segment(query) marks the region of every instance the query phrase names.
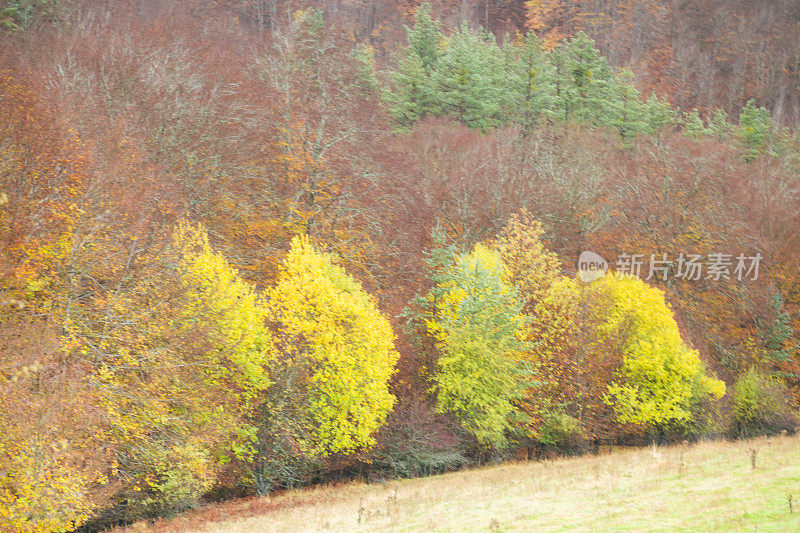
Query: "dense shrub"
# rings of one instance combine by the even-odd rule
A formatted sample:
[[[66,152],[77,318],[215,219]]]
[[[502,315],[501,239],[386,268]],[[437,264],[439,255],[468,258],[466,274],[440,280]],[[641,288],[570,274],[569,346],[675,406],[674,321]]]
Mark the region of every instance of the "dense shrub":
[[[144,450],[143,456],[134,458],[143,462],[148,471],[145,483],[128,486],[114,495],[107,506],[103,507],[92,519],[85,523],[78,531],[100,531],[116,526],[129,524],[138,520],[162,517],[171,517],[190,509],[200,506],[203,495],[211,488],[216,472],[211,458],[207,452],[199,446],[186,445],[164,450],[154,454],[152,450]]]
[[[733,424],[731,431],[734,435],[743,438],[761,435],[768,435],[777,433],[783,430],[793,431],[797,423],[797,416],[790,404],[790,394],[788,389],[782,382],[775,380],[751,367],[739,377],[734,386],[733,407]]]
[[[688,404],[689,418],[676,423],[666,424],[658,428],[657,435],[658,440],[663,443],[677,443],[685,440],[694,441],[724,438],[727,434],[731,425],[732,415],[731,394],[727,394],[721,398],[701,394],[706,385],[701,381],[696,380],[693,386],[692,396]],[[703,370],[699,376],[703,376],[707,374],[706,366],[703,362]]]
[[[469,463],[469,459],[462,451],[462,432],[457,423],[444,416],[436,414],[434,407],[408,399],[398,405],[389,416],[385,425],[378,436],[378,446],[371,458],[371,467],[378,476],[406,478],[433,475],[462,468]]]
[[[548,451],[554,451],[561,454],[573,455],[585,452],[587,447],[587,442],[584,436],[584,431],[578,419],[566,413],[560,412],[555,412],[544,417],[543,422],[539,430],[538,442],[542,445],[542,448]]]

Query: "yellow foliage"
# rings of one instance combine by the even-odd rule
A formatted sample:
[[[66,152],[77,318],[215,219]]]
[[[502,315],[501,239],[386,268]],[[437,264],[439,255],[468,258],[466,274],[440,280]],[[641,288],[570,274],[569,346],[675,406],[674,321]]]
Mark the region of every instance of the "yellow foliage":
[[[0,531],[45,532],[70,531],[90,517],[94,507],[89,494],[91,481],[88,476],[70,462],[69,443],[62,438],[50,441],[36,438],[31,431],[14,426],[13,422],[3,418],[0,422]]]
[[[46,532],[69,531],[85,522],[99,502],[95,493],[96,484],[104,481],[98,476],[103,460],[90,435],[93,428],[92,414],[84,409],[85,393],[69,368],[65,368],[63,362],[50,355],[55,339],[40,333],[43,324],[13,317],[0,312],[0,345],[0,531]],[[19,342],[10,339],[19,326],[25,327],[28,338]]]
[[[272,339],[265,327],[267,310],[261,298],[246,281],[242,280],[223,255],[215,253],[211,250],[205,230],[200,226],[193,226],[181,221],[173,236],[174,252],[178,257],[181,282],[186,292],[184,297],[185,305],[180,311],[180,316],[186,324],[199,319],[204,320],[211,333],[216,350],[211,352],[220,368],[211,368],[210,373],[218,372],[232,362],[235,374],[234,381],[248,397],[270,385],[267,370],[272,346]]]
[[[132,519],[145,512],[178,510],[194,504],[214,481],[222,463],[236,456],[245,460],[252,455],[255,429],[252,423],[261,401],[260,395],[270,384],[268,368],[272,351],[272,338],[265,325],[267,311],[261,297],[244,281],[221,254],[212,251],[204,229],[181,221],[164,251],[149,258],[155,270],[151,276],[144,275],[134,284],[93,303],[106,312],[87,315],[89,319],[69,323],[65,347],[90,363],[89,381],[94,392],[93,402],[103,410],[103,439],[116,456],[120,493],[128,501],[125,511]]]
[[[428,332],[436,341],[441,354],[437,362],[437,372],[433,375],[438,411],[455,413],[464,428],[474,435],[481,446],[499,446],[505,442],[505,431],[510,427],[516,411],[514,402],[520,397],[522,390],[521,371],[519,365],[527,319],[522,313],[522,305],[513,289],[507,282],[509,273],[498,252],[480,244],[475,246],[472,252],[455,255],[434,274],[436,285],[428,296],[429,313],[425,320]]]
[[[590,286],[591,298],[607,298],[608,305],[603,318],[595,326],[597,344],[617,345],[622,352],[623,364],[614,383],[609,386],[608,402],[614,405],[619,420],[624,423],[654,424],[685,423],[691,420],[691,401],[700,397],[720,398],[725,392],[725,383],[708,375],[697,351],[688,348],[683,342],[672,311],[666,303],[663,291],[647,285],[641,279],[610,274]]]
[[[394,347],[394,335],[390,323],[379,312],[372,297],[366,294],[359,283],[334,264],[330,256],[316,252],[306,236],[296,236],[292,241],[292,248],[285,260],[276,286],[269,293],[269,318],[275,325],[281,366],[300,369],[293,383],[279,383],[298,404],[295,408],[298,417],[308,420],[307,427],[296,438],[307,453],[318,456],[348,452],[374,444],[373,434],[380,426],[396,400],[388,391],[388,382],[395,370],[395,364],[399,356]],[[294,387],[306,392],[293,394]]]

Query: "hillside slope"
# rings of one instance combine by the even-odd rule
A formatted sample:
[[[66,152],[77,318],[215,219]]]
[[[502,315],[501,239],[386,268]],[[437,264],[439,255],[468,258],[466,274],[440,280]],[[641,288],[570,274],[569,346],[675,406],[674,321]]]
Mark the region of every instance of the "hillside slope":
[[[385,531],[389,530],[484,531],[768,531],[800,531],[800,440],[797,436],[734,442],[715,442],[665,448],[626,450],[610,455],[590,456],[552,461],[509,464],[423,479],[395,481],[379,485],[353,484],[293,491],[268,498],[244,500],[206,508],[154,526],[136,525],[129,531],[212,531],[239,532],[262,531]],[[752,450],[756,450],[756,469],[751,466]],[[793,512],[788,508],[791,494]]]

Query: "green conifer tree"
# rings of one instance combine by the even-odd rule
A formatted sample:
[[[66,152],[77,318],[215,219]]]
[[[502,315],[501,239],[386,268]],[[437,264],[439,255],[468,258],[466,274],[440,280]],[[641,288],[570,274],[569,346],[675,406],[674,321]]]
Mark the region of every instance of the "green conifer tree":
[[[756,107],[754,100],[750,99],[740,113],[739,120],[738,135],[742,151],[742,156],[745,161],[751,161],[766,150],[772,129],[772,121],[768,110],[763,107]]]
[[[555,71],[534,32],[529,32],[525,36],[519,35],[516,39],[508,41],[503,50],[505,57],[504,65],[507,71],[507,106],[509,119],[521,125],[524,132],[528,132],[542,117],[550,116],[554,111],[556,105],[555,94]]]
[[[449,43],[439,62],[436,74],[436,87],[437,97],[442,103],[442,113],[470,127],[484,131],[488,128],[498,126],[502,121],[501,112],[507,92],[505,89],[507,81],[503,73],[503,56],[493,36],[489,34],[478,34],[464,25],[449,39]]]

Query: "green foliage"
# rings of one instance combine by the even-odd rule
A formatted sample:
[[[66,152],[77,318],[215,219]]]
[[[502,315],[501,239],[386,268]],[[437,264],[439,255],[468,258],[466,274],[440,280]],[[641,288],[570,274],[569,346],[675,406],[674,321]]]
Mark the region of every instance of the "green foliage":
[[[689,137],[698,138],[707,135],[709,131],[700,117],[697,110],[693,110],[685,115],[683,119],[684,128],[686,133]]]
[[[729,122],[727,112],[723,109],[716,109],[710,120],[709,128],[714,135],[721,141],[726,140],[733,128],[733,127]]]
[[[622,140],[627,144],[638,134],[648,129],[649,125],[645,107],[640,103],[640,94],[633,84],[633,73],[627,69],[617,73],[616,82],[612,84],[612,90],[607,107],[605,123],[610,126],[616,128]]]
[[[395,121],[404,129],[428,115],[450,117],[468,126],[482,131],[510,123],[520,125],[526,133],[544,117],[614,128],[626,143],[641,132],[654,132],[674,122],[674,114],[667,104],[654,97],[642,104],[629,71],[614,72],[606,59],[600,56],[592,39],[582,32],[550,53],[543,51],[534,32],[508,40],[501,51],[492,34],[475,32],[464,25],[447,37],[441,34],[438,23],[431,19],[429,9],[424,6],[417,13],[415,28],[407,30],[409,47],[395,70],[388,72],[392,88],[384,90],[384,98]]]
[[[734,386],[733,397],[733,417],[734,425],[732,429],[738,437],[745,438],[760,435],[773,434],[783,430],[793,430],[797,421],[796,413],[792,411],[789,401],[790,395],[785,385],[780,381],[772,379],[752,367],[738,377]]]
[[[388,105],[392,118],[403,128],[408,128],[426,116],[438,114],[439,106],[435,96],[435,86],[430,73],[425,70],[421,58],[416,53],[410,52],[407,57],[403,58],[400,62],[397,70],[390,73],[390,78],[395,90],[384,90],[384,98]]]
[[[667,105],[652,96],[647,103],[642,103],[640,94],[633,84],[633,73],[627,70],[614,71],[604,57],[600,56],[593,40],[582,31],[569,41],[565,42],[551,53],[551,60],[557,69],[556,84],[558,114],[565,120],[573,120],[585,124],[615,128],[625,143],[642,132],[652,133],[667,126],[673,119]]]
[[[474,435],[481,447],[499,447],[505,444],[505,432],[511,428],[516,412],[514,404],[524,391],[519,356],[526,344],[522,339],[527,318],[522,314],[522,305],[507,281],[507,273],[499,254],[481,245],[476,245],[472,252],[439,254],[431,260],[432,276],[435,285],[428,296],[429,314],[426,321],[428,332],[436,341],[441,353],[433,378],[438,411],[454,414],[465,429]]]
[[[432,17],[430,4],[426,1],[417,10],[415,14],[415,23],[412,29],[405,26],[409,48],[409,53],[416,55],[420,59],[422,67],[426,72],[430,72],[435,69],[441,54],[441,41],[443,37],[440,28],[440,22]]]
[[[259,491],[266,492],[276,484],[302,480],[302,469],[313,462],[333,454],[344,454],[372,446],[375,442],[373,434],[380,427],[396,400],[388,389],[388,382],[394,371],[398,355],[394,347],[394,334],[389,323],[378,310],[373,299],[330,256],[316,252],[305,236],[292,239],[292,248],[284,263],[276,286],[269,292],[268,319],[275,334],[277,352],[272,374],[275,384],[269,388],[262,412],[259,453],[255,466]],[[293,472],[291,478],[281,473]]]
[[[750,99],[740,113],[739,118],[739,125],[737,131],[742,152],[742,156],[745,161],[751,161],[766,150],[772,131],[772,122],[769,111],[763,107],[756,107],[754,100]]]
[[[584,434],[584,431],[579,421],[575,418],[565,413],[558,411],[546,415],[541,426],[537,440],[538,442],[547,446],[560,447],[564,447],[579,442]]]
[[[556,79],[559,111],[565,120],[575,120],[595,125],[608,124],[612,111],[611,106],[620,104],[614,101],[618,95],[616,78],[606,59],[600,56],[592,39],[583,32],[579,32],[574,38],[563,44],[553,52],[553,61],[557,69]]]
[[[790,359],[792,355],[791,351],[786,347],[786,341],[794,337],[795,331],[790,322],[790,317],[785,308],[783,299],[779,293],[773,294],[772,307],[772,322],[762,327],[761,335],[763,346],[766,352],[768,359],[773,362],[784,362]]]
[[[670,105],[668,101],[661,100],[653,93],[647,100],[644,106],[644,119],[647,125],[646,132],[652,134],[665,129],[676,121],[676,114]]]
[[[368,45],[359,45],[354,49],[353,54],[358,70],[357,81],[365,87],[365,92],[370,93],[378,93],[380,88],[375,67],[375,51],[373,47]]]
[[[493,37],[488,34],[479,35],[464,25],[446,40],[440,32],[438,23],[431,20],[428,7],[423,6],[417,13],[416,23],[413,29],[408,29],[409,46],[396,71],[389,72],[393,90],[384,91],[384,97],[388,104],[393,118],[403,127],[408,127],[428,115],[449,116],[471,127],[483,130],[500,124],[502,103],[507,96],[505,89],[507,82],[502,68],[503,64],[502,54]]]
[[[59,0],[4,0],[0,5],[0,31],[20,32],[28,29],[37,17],[55,19],[58,15],[62,7],[63,2]]]
[[[540,120],[540,116],[551,114],[555,106],[555,72],[535,33],[530,32],[525,35],[518,34],[516,39],[509,39],[503,48],[506,80],[506,104],[510,121],[522,125],[526,132]]]
[[[499,125],[501,105],[505,96],[506,80],[502,68],[503,58],[500,50],[491,34],[479,35],[464,25],[448,39],[447,46],[437,65],[435,76],[437,97],[441,106],[439,113],[452,118],[472,128],[482,130]]]
[[[405,27],[409,46],[400,60],[397,69],[389,73],[392,89],[384,89],[383,94],[391,115],[401,128],[407,128],[428,115],[438,115],[441,111],[441,104],[437,98],[436,90],[435,71],[441,55],[441,41],[443,37],[439,28],[440,24],[430,16],[430,4],[424,3],[415,13],[415,25],[411,28]]]

